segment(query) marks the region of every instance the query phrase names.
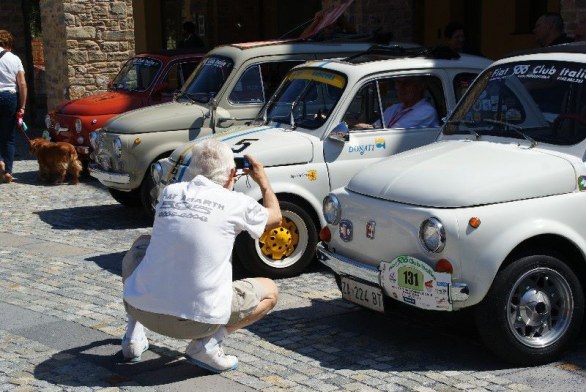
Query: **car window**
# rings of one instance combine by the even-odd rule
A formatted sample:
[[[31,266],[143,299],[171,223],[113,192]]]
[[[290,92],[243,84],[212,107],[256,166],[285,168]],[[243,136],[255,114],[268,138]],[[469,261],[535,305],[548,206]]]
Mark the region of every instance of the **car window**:
[[[261,70],[265,99],[268,100],[275,92],[289,70],[295,66],[302,64],[304,61],[276,61],[274,62],[269,62],[261,64]]]
[[[123,67],[112,82],[112,88],[119,90],[136,91],[144,91],[150,87],[162,66],[161,60],[142,57],[138,57],[129,60]]]
[[[312,130],[321,127],[329,117],[341,97],[347,82],[345,76],[328,70],[307,68],[299,68],[291,71],[284,79],[283,83],[268,106],[261,112],[261,116],[266,116],[266,120],[279,123],[288,123],[297,127]]]
[[[489,135],[530,139],[535,141],[559,145],[572,145],[586,139],[586,78],[582,64],[549,60],[547,61],[528,61],[489,68],[481,76],[455,110],[443,132],[445,134],[461,133],[478,135],[480,139],[484,135]]]
[[[303,61],[276,61],[251,66],[244,72],[229,96],[229,100],[233,103],[239,103],[243,104],[250,103],[265,103],[274,93],[284,77],[291,68],[295,66],[303,63]]]
[[[474,73],[460,73],[454,77],[453,84],[454,92],[457,102],[461,98],[478,74]]]
[[[180,91],[191,99],[195,100],[202,103],[207,103],[212,97],[216,96],[233,70],[234,63],[232,59],[221,56],[210,56],[205,58],[191,75]]]
[[[229,100],[234,103],[264,103],[264,98],[262,82],[259,65],[253,65],[244,71],[239,80],[238,80],[229,96]]]
[[[180,69],[179,64],[175,63],[169,67],[169,69],[164,79],[164,83],[166,83],[166,87],[163,92],[170,93],[174,91],[179,89],[181,85],[181,81],[179,71]]]
[[[446,106],[442,84],[439,78],[427,75],[414,77],[395,77],[383,78],[369,82],[362,86],[352,100],[343,118],[351,129],[381,129],[385,127],[399,128],[404,127],[412,128],[429,127],[429,123],[423,123],[412,122],[406,126],[402,126],[400,120],[402,116],[409,112],[409,108],[403,113],[397,111],[395,116],[392,109],[402,105],[397,92],[397,84],[406,79],[417,79],[421,86],[422,98],[426,105],[431,105],[438,119],[446,115]]]

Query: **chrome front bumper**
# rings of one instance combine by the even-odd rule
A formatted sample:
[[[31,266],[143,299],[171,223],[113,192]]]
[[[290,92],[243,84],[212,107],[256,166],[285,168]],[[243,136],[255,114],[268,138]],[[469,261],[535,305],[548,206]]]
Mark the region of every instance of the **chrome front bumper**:
[[[378,268],[371,266],[358,263],[350,259],[337,255],[335,255],[324,247],[322,243],[318,243],[317,248],[317,257],[320,262],[330,268],[339,275],[344,275],[353,276],[376,285],[380,285],[380,273]]]
[[[107,182],[121,184],[130,184],[130,174],[125,174],[108,172],[98,168],[96,164],[90,164],[89,168],[89,172],[91,176],[97,179],[102,183]]]
[[[316,252],[317,258],[320,262],[333,270],[337,275],[346,275],[352,277],[358,278],[378,286],[382,286],[380,280],[380,272],[378,267],[363,264],[333,253],[326,249],[324,245],[320,242],[317,246]],[[469,297],[469,288],[467,283],[455,282],[449,284],[449,298],[451,302],[461,302],[466,301]]]

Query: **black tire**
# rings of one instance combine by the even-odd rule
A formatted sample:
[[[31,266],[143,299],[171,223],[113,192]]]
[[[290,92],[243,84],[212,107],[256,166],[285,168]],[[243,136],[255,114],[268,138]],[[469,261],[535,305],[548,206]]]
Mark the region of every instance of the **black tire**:
[[[155,188],[155,184],[149,171],[145,175],[140,187],[140,201],[142,205],[143,209],[145,213],[149,218],[154,219],[156,203],[157,201],[154,195]]]
[[[284,222],[283,227],[271,230],[270,234],[278,234],[290,229],[291,235],[293,241],[291,254],[280,259],[275,259],[264,254],[260,247],[259,241],[253,240],[248,233],[242,233],[236,238],[235,248],[242,265],[248,271],[258,276],[264,276],[274,278],[282,278],[296,276],[303,272],[315,258],[315,250],[318,238],[316,225],[310,214],[295,204],[281,200],[280,205]],[[265,244],[265,252],[267,246],[274,245],[276,250],[279,246],[272,240]],[[275,236],[267,235],[267,240]],[[294,242],[297,235],[297,243]]]
[[[503,359],[516,365],[529,366],[547,363],[557,359],[561,354],[575,339],[580,331],[584,310],[584,296],[580,282],[571,268],[556,257],[545,255],[532,255],[518,259],[498,273],[487,295],[475,310],[475,319],[477,327],[486,346]]]
[[[132,208],[137,208],[141,206],[141,202],[140,195],[138,190],[134,190],[129,192],[126,192],[111,188],[108,189],[111,195],[117,202],[127,207]]]

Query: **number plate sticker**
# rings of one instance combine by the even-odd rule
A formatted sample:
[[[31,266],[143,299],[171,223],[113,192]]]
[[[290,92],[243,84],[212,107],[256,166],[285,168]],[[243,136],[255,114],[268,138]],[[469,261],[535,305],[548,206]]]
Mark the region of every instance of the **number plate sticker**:
[[[413,306],[424,309],[452,311],[452,305],[449,299],[449,287],[451,283],[451,274],[436,272],[425,263],[415,258],[408,256],[400,256],[390,262],[382,262],[379,267],[380,271],[380,282],[384,290],[390,297]]]
[[[373,286],[359,282],[353,280],[345,277],[341,277],[342,297],[347,300],[354,303],[379,312],[384,312],[383,297],[382,291],[379,287]]]

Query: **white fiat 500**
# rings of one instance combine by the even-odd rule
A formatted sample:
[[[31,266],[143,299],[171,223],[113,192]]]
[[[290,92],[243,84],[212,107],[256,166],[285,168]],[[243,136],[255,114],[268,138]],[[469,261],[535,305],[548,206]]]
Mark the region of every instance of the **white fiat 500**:
[[[492,62],[484,58],[448,53],[392,48],[375,48],[366,53],[342,60],[313,61],[290,71],[277,91],[260,113],[256,126],[230,130],[214,136],[231,145],[236,156],[250,154],[262,162],[280,203],[284,218],[282,227],[268,231],[257,242],[245,233],[237,238],[236,250],[242,264],[253,273],[265,276],[282,277],[299,274],[314,260],[319,228],[326,224],[321,214],[322,199],[333,189],[342,186],[362,167],[398,152],[433,142],[439,134],[439,124],[408,129],[392,128],[380,121],[384,108],[397,102],[395,82],[399,78],[416,78],[423,83],[425,100],[435,108],[438,118],[442,118],[453,107],[462,92],[477,75]],[[190,180],[187,168],[190,162],[192,145],[199,142],[200,138],[176,149],[169,158],[160,160],[153,165],[153,178],[159,191],[168,183]],[[235,183],[235,190],[246,193],[259,200],[262,194],[254,182],[242,177]],[[357,128],[360,123],[368,124],[368,128]]]
[[[328,224],[320,233],[318,259],[333,270],[344,298],[359,305],[382,312],[397,301],[426,310],[451,311],[472,307],[480,334],[488,347],[507,360],[517,364],[532,365],[554,360],[573,340],[579,331],[583,316],[586,273],[586,164],[586,45],[569,44],[519,54],[496,62],[478,77],[447,121],[437,142],[399,154],[369,166],[356,174],[345,187],[335,190],[324,199],[323,211]]]

